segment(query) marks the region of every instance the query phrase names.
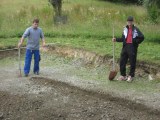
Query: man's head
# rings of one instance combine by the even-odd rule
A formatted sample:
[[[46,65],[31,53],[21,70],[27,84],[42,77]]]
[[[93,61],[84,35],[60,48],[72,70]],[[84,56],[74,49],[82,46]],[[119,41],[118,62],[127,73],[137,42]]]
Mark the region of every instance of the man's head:
[[[132,26],[134,22],[134,18],[131,16],[129,16],[127,20],[127,24],[130,28]]]
[[[37,29],[39,24],[39,18],[38,20],[37,18],[33,20],[33,24],[32,25],[34,29]]]

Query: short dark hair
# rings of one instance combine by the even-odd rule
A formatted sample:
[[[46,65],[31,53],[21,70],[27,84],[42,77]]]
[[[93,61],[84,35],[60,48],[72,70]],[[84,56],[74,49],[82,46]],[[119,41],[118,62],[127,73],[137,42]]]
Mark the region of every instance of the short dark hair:
[[[39,19],[37,18],[36,17],[33,21],[33,23],[39,23]]]
[[[129,16],[127,19],[127,21],[134,21],[134,20],[133,16]]]

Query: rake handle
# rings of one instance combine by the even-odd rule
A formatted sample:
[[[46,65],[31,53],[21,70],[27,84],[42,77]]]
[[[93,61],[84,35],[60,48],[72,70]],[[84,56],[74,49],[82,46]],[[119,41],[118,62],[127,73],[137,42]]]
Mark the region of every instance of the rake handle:
[[[21,75],[21,48],[18,48],[18,55],[19,67],[20,77]]]
[[[115,42],[113,42],[113,71],[115,71]],[[113,39],[115,37],[115,33],[114,24],[113,27]]]

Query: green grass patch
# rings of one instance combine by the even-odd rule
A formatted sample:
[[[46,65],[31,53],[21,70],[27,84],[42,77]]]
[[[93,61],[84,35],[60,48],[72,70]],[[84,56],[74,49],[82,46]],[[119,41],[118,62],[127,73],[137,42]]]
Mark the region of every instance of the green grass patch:
[[[82,48],[87,50],[95,52],[102,55],[107,55],[112,56],[112,45],[111,38],[106,38],[105,40],[101,39],[97,39],[91,38],[92,39],[78,38],[47,38],[47,41],[69,46],[78,48]],[[149,43],[144,41],[143,43],[139,45],[138,54],[138,60],[143,61],[154,63],[156,63],[160,65],[159,60],[160,62],[160,54],[158,54],[160,48],[159,44]],[[122,47],[122,43],[118,43],[117,41],[116,46],[116,55],[115,53],[117,60],[120,56],[120,55]]]
[[[46,38],[46,42],[49,43],[55,43],[57,44],[70,46],[76,48],[82,48],[90,51],[95,52],[101,55],[105,55],[112,56],[112,45],[111,38],[102,39],[92,38],[80,38],[82,37],[76,38],[66,38],[61,37],[57,38]],[[138,54],[138,60],[148,62],[155,63],[159,65],[160,65],[159,60],[160,62],[160,54],[158,54],[160,49],[160,48],[159,44],[152,43],[144,41],[143,43],[139,45]],[[2,39],[1,37],[0,42],[0,49],[12,48],[16,47],[18,42],[20,38],[12,38]],[[120,56],[121,51],[122,47],[122,43],[118,43],[117,41],[116,46],[116,58],[118,59]],[[26,43],[25,41],[24,45],[25,47],[25,43]]]

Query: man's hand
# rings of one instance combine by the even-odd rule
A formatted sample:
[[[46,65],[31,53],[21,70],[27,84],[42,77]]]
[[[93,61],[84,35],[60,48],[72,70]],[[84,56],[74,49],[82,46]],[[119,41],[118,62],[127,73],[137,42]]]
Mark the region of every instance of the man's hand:
[[[20,41],[18,44],[18,48],[20,48],[22,44]]]
[[[23,36],[18,44],[18,47],[19,49],[22,45],[24,40]]]
[[[112,38],[112,42],[116,42],[116,38]]]
[[[42,45],[42,47],[45,47],[46,45],[45,40],[43,40]]]
[[[45,52],[49,51],[48,50],[46,46],[45,40],[43,39],[42,41],[42,45],[41,50]]]

